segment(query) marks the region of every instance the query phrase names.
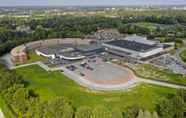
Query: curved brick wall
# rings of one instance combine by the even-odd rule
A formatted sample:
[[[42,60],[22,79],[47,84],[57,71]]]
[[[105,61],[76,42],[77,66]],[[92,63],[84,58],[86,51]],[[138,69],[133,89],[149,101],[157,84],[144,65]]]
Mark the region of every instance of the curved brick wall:
[[[21,63],[25,63],[28,59],[27,51],[36,49],[42,47],[46,47],[55,45],[60,44],[89,44],[92,39],[87,39],[71,38],[65,38],[63,39],[52,39],[42,40],[26,43],[28,44],[21,45],[16,47],[12,49],[10,53],[11,53],[11,58],[14,64]]]

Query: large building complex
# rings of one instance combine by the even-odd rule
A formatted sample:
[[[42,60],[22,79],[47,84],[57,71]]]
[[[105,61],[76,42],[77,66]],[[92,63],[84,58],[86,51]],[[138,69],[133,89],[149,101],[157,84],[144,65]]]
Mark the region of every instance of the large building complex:
[[[149,44],[135,41],[127,40],[114,40],[112,41],[108,41],[110,42],[103,43],[103,45],[108,52],[121,56],[129,56],[133,58],[139,59],[146,58],[153,55],[163,52],[163,47],[162,45],[154,44]]]
[[[78,60],[86,58],[88,56],[99,54],[102,52],[105,52],[110,54],[119,56],[125,58],[125,57],[129,57],[136,60],[140,60],[146,58],[148,58],[157,54],[160,54],[165,51],[165,47],[168,47],[163,44],[162,44],[158,42],[148,40],[144,37],[133,35],[132,36],[128,36],[125,38],[118,38],[106,41],[100,42],[99,40],[87,39],[81,40],[83,39],[51,39],[49,40],[32,42],[18,47],[13,49],[11,53],[13,62],[17,63],[24,63],[27,59],[27,53],[25,53],[29,50],[35,50],[36,54],[46,57],[50,59],[54,59],[59,58],[57,59],[74,60]],[[96,43],[91,43],[91,42],[95,42]]]

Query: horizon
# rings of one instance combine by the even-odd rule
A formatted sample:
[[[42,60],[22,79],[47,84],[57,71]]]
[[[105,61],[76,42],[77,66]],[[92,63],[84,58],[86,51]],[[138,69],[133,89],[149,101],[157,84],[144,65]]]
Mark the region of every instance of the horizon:
[[[184,0],[139,0],[141,1],[133,0],[127,0],[123,1],[119,0],[101,0],[103,1],[95,0],[72,0],[74,1],[66,0],[62,0],[64,1],[58,0],[29,0],[25,1],[19,0],[8,0],[4,1],[0,1],[0,6],[3,7],[13,7],[20,6],[24,7],[35,6],[45,6],[61,7],[70,6],[146,6],[150,5],[154,6],[163,5],[167,6],[176,5],[183,6],[181,5],[186,5],[186,1]]]

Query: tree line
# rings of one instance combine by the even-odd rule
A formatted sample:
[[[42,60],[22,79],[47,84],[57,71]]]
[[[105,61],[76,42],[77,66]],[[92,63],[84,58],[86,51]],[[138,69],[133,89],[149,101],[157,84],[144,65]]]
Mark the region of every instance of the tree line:
[[[68,37],[79,38],[83,38],[87,35],[92,34],[100,29],[109,28],[113,28],[118,29],[121,33],[128,34],[132,34],[147,35],[151,39],[158,37],[164,37],[166,42],[169,41],[174,41],[178,38],[186,38],[186,26],[185,28],[186,20],[185,21],[186,15],[180,16],[178,15],[168,16],[149,15],[151,16],[142,15],[136,16],[125,16],[113,18],[97,16],[88,16],[90,17],[81,16],[77,17],[73,16],[56,16],[38,20],[32,19],[26,21],[18,19],[2,18],[0,20],[0,55],[1,55],[7,52],[11,49],[16,46],[27,42],[49,38],[64,38]],[[154,30],[150,28],[138,25],[135,24],[141,22],[145,22],[149,23],[158,24]],[[17,31],[16,28],[21,25],[29,26],[32,32],[22,31]]]

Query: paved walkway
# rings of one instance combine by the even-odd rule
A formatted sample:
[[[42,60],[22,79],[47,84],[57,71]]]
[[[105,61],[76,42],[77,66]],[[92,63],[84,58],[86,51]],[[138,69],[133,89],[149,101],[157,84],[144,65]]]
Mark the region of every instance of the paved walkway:
[[[150,80],[146,79],[138,78],[139,81],[146,83],[160,86],[172,88],[179,89],[186,89],[186,86],[185,86],[174,84],[163,82],[158,81],[154,80]]]
[[[1,109],[0,110],[0,118],[5,118],[3,113]]]
[[[25,64],[17,66],[14,66],[10,67],[11,70],[20,68],[29,66],[34,65],[39,65],[40,62],[35,62],[33,63]]]

